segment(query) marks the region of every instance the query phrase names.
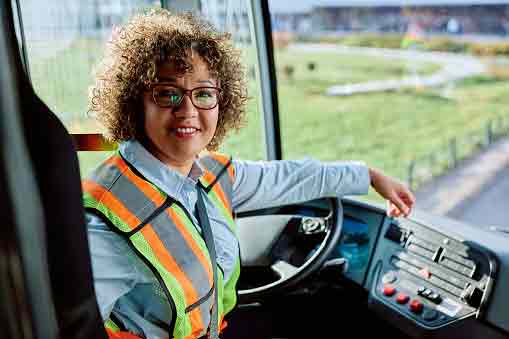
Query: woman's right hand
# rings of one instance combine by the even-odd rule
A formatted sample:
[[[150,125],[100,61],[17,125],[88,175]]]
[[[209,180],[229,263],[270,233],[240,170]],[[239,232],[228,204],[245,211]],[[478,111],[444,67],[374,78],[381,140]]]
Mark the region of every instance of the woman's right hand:
[[[371,181],[371,184],[375,191],[388,201],[388,206],[387,215],[394,217],[398,217],[402,215],[407,216],[409,215],[415,202],[415,198],[412,192],[402,183],[384,174],[380,171],[375,169],[369,168],[369,173]]]

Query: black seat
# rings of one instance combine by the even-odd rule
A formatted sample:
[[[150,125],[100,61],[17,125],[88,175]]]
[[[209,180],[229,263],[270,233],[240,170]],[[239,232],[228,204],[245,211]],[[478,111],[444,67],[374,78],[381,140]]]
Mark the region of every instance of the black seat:
[[[78,160],[71,137],[60,121],[36,95],[28,82],[23,80],[23,97],[27,99],[22,102],[23,122],[28,148],[33,165],[45,215],[46,236],[49,270],[58,323],[62,338],[106,338],[105,332],[96,302],[85,222]]]
[[[47,267],[51,284],[51,291],[60,338],[86,339],[107,338],[96,302],[84,215],[81,184],[78,160],[71,136],[57,117],[36,95],[23,69],[20,54],[15,52],[14,73],[17,80],[13,85],[19,91],[22,132],[24,135],[44,215],[44,229],[42,233],[45,238],[47,253]],[[2,10],[2,18],[9,18],[2,25],[9,44],[9,48],[17,52],[18,46],[14,31],[11,4],[8,0]],[[45,312],[39,308],[31,312]]]

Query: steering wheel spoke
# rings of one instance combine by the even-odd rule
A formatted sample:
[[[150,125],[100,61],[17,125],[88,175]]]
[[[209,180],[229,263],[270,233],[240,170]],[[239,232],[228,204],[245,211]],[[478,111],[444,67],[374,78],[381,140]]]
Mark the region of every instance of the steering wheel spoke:
[[[281,280],[284,280],[296,274],[299,268],[283,260],[279,260],[272,264],[271,267],[272,271],[276,273]]]

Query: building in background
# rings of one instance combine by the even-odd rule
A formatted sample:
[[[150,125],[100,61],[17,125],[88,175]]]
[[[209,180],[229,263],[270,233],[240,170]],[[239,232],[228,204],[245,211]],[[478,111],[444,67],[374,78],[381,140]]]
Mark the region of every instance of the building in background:
[[[509,3],[505,1],[495,0],[488,2],[484,0],[390,0],[386,1],[366,0],[344,0],[340,1],[318,1],[316,5],[310,5],[306,7],[292,8],[291,4],[286,7],[280,4],[273,6],[273,25],[276,30],[283,30],[303,34],[311,32],[315,33],[368,32],[389,32],[402,33],[407,31],[411,26],[419,25],[426,34],[465,34],[486,35],[509,36]]]

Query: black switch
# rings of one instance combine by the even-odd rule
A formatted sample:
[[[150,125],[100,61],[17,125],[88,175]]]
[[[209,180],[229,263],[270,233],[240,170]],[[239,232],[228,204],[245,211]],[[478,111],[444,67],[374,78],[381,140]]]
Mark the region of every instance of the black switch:
[[[402,229],[397,225],[393,223],[391,223],[386,233],[385,234],[385,238],[386,238],[395,242],[400,243],[401,243],[403,236],[404,233]]]
[[[428,296],[428,299],[436,304],[440,304],[442,300],[440,295],[436,293],[432,293],[432,294]]]
[[[475,308],[477,308],[480,306],[483,295],[483,291],[477,287],[474,286],[469,284],[462,294],[462,299],[467,302],[467,304]]]

